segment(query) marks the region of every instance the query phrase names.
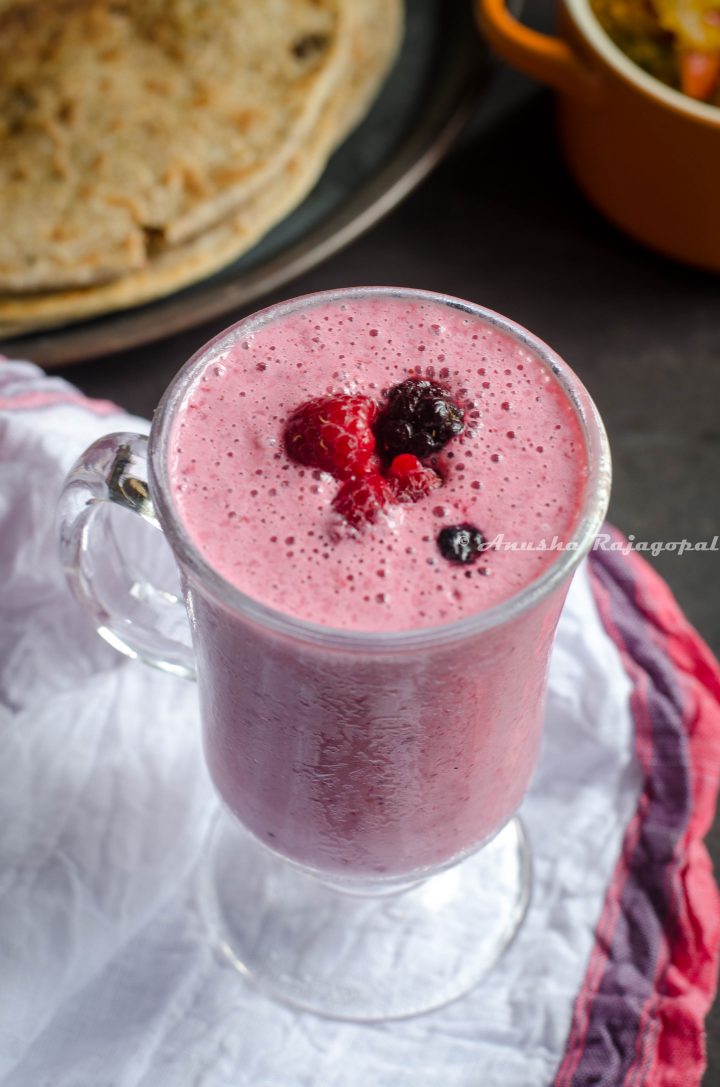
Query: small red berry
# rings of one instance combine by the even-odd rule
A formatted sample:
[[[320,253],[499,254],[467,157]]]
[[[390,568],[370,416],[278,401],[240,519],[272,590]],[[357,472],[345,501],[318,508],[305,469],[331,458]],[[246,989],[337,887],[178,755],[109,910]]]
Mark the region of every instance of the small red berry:
[[[352,476],[344,482],[332,503],[334,510],[352,527],[358,529],[367,523],[374,523],[383,509],[395,500],[395,495],[391,485],[378,471],[368,471],[361,475]]]
[[[414,454],[403,453],[394,458],[388,470],[388,475],[394,486],[398,501],[405,502],[414,502],[424,497],[442,484],[442,478],[433,469],[422,464]]]
[[[284,441],[287,455],[297,463],[327,472],[339,479],[346,479],[352,475],[365,470],[375,450],[375,438],[372,427],[378,413],[378,406],[370,398],[358,395],[338,394],[313,399],[298,407],[290,416],[285,426]]]

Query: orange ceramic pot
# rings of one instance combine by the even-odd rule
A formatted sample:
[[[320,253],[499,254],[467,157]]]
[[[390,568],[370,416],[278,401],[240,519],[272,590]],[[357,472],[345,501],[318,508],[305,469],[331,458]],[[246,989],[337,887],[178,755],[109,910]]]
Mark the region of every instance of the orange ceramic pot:
[[[505,0],[475,0],[479,24],[490,45],[508,62],[526,74],[551,85],[556,90],[559,133],[568,166],[586,195],[608,218],[633,237],[667,255],[706,269],[720,271],[720,108],[695,101],[659,82],[634,64],[614,44],[597,21],[586,0],[560,0],[560,37],[552,37],[527,29],[508,12]]]

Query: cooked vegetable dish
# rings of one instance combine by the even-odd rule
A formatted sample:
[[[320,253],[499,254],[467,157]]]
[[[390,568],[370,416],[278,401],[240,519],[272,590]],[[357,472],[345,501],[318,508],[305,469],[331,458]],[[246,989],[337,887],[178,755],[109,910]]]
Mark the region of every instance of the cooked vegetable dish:
[[[720,106],[720,0],[591,0],[591,7],[606,32],[624,53],[641,68],[668,85],[681,91],[693,98]]]

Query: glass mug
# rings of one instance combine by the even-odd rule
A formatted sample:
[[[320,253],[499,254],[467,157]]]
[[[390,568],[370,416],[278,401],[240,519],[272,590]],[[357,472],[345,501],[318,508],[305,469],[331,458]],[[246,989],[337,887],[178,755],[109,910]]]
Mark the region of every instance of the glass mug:
[[[215,338],[187,362],[164,394],[148,437],[125,433],[105,436],[83,453],[66,480],[59,513],[62,560],[71,586],[106,641],[131,656],[198,682],[206,761],[214,784],[232,818],[219,818],[203,865],[201,898],[213,937],[245,977],[290,1004],[343,1019],[376,1020],[410,1015],[449,1003],[475,985],[509,943],[528,906],[531,877],[529,850],[517,812],[537,760],[552,639],[572,574],[592,543],[606,513],[610,481],[609,451],[601,420],[585,388],[550,348],[511,321],[479,306],[428,292],[387,288],[356,288],[305,296],[249,316]],[[588,472],[578,520],[569,546],[527,587],[492,609],[440,626],[390,634],[331,629],[283,613],[246,596],[211,567],[188,536],[175,505],[169,477],[169,442],[174,419],[195,376],[244,336],[294,310],[382,294],[462,308],[473,320],[504,332],[550,372],[579,417],[587,449]],[[181,600],[137,579],[115,537],[108,504],[126,507],[162,529],[179,570],[192,641],[182,632],[187,623]]]

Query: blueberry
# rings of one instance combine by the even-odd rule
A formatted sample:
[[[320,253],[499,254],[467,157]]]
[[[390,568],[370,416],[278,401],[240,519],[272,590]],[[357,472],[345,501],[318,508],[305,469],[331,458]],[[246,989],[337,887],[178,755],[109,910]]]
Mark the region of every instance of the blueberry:
[[[486,540],[481,531],[469,522],[454,526],[447,526],[440,531],[437,537],[438,547],[443,557],[451,562],[461,564],[469,564],[475,561],[476,557],[486,549]]]

